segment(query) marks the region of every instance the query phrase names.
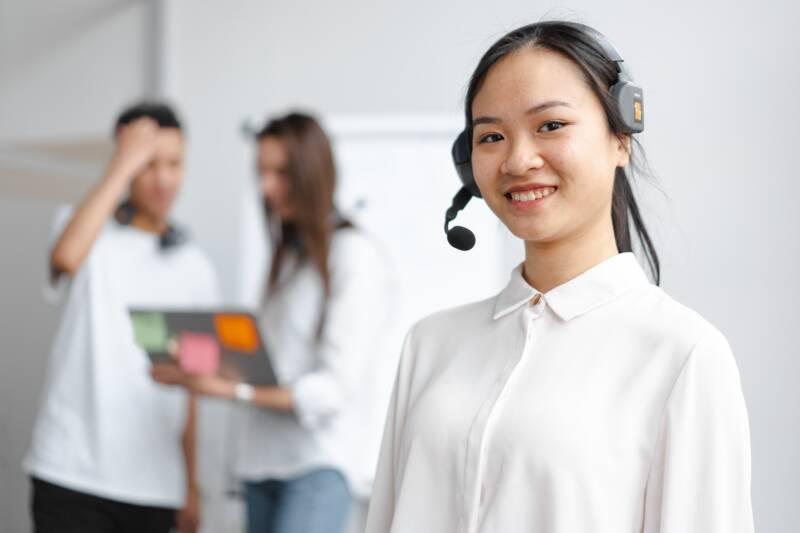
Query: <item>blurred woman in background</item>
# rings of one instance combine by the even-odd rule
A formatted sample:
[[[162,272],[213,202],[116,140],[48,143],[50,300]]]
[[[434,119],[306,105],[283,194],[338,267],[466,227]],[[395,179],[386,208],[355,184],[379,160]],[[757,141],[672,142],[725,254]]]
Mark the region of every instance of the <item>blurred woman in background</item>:
[[[328,533],[344,531],[353,495],[372,476],[377,451],[369,448],[375,401],[371,386],[380,367],[388,367],[380,359],[382,338],[392,302],[388,300],[388,265],[371,237],[340,215],[334,204],[336,176],[333,154],[328,137],[315,119],[305,114],[293,113],[269,121],[257,135],[260,186],[272,236],[272,257],[261,310],[261,330],[281,386],[252,386],[218,377],[187,376],[174,367],[154,368],[154,378],[164,383],[180,384],[198,393],[235,400],[244,404],[244,422],[237,424],[237,447],[233,461],[235,473],[244,483],[249,531],[255,533]]]

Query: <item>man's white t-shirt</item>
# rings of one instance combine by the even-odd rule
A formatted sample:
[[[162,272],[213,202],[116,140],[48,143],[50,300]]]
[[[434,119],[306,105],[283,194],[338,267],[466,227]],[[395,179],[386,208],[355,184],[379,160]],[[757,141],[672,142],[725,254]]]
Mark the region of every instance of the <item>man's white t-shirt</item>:
[[[128,308],[137,306],[180,307],[206,307],[218,304],[219,290],[213,268],[205,254],[191,242],[166,250],[160,250],[158,236],[111,220],[104,227],[83,264],[72,280],[60,279],[66,299],[60,324],[51,350],[49,371],[31,445],[23,466],[30,475],[66,488],[131,504],[176,508],[184,503],[186,483],[181,437],[185,424],[187,397],[183,390],[154,383],[149,374],[150,364],[144,351],[135,344]],[[69,212],[61,212],[56,218],[54,236],[59,235],[68,218]]]

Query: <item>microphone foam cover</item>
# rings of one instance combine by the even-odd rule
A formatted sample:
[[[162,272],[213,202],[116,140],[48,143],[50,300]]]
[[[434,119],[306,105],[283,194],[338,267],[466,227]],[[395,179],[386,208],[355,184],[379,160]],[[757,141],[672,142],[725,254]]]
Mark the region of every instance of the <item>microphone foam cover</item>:
[[[465,251],[472,249],[475,244],[476,240],[474,233],[462,226],[455,226],[447,231],[447,240],[450,245],[460,250]]]

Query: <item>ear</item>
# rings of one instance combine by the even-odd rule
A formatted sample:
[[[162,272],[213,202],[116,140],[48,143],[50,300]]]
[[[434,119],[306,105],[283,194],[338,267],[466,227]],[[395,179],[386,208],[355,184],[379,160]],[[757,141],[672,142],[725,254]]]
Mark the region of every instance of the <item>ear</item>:
[[[627,166],[630,160],[631,146],[631,135],[620,135],[614,138],[614,146],[616,151],[617,163],[616,167],[623,167]]]

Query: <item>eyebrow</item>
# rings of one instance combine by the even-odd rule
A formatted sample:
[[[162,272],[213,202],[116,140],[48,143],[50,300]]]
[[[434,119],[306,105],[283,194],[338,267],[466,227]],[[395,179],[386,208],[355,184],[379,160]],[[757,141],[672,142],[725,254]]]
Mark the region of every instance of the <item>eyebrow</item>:
[[[531,115],[555,107],[566,107],[573,108],[572,105],[564,101],[556,100],[552,100],[534,106],[528,109],[525,113],[527,115]],[[495,124],[501,121],[499,118],[488,116],[483,116],[473,119],[472,124],[473,127],[482,124]]]

